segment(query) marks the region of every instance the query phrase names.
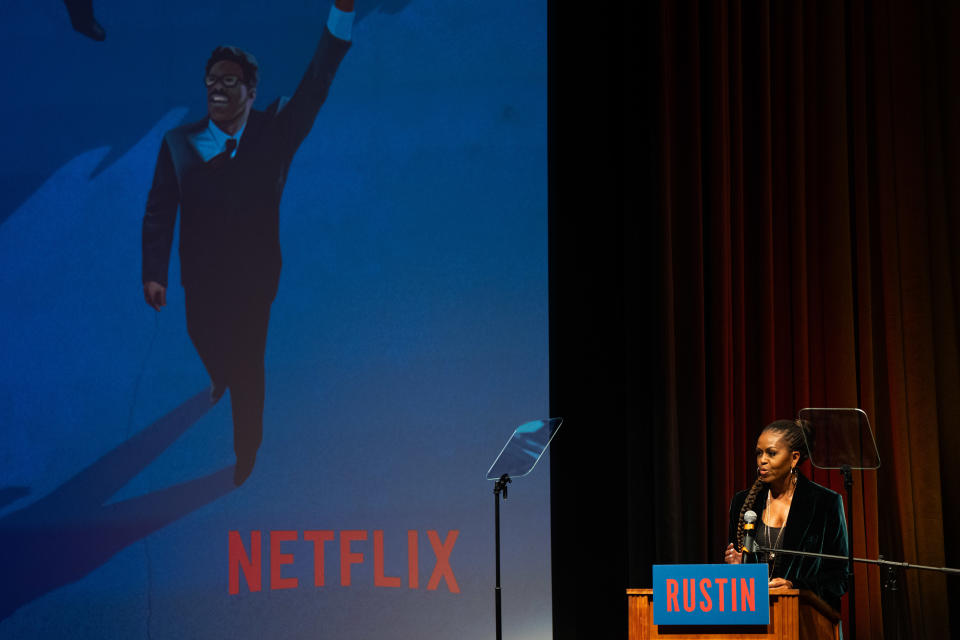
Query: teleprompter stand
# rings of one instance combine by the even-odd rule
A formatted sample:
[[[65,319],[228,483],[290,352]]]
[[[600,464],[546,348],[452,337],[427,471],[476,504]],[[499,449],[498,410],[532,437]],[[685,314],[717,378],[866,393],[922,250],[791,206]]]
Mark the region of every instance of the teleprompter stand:
[[[853,470],[875,470],[880,467],[880,459],[874,436],[866,413],[858,408],[806,408],[799,411],[798,420],[807,422],[815,435],[814,442],[806,442],[811,464],[816,468],[839,470],[843,476],[848,508],[846,512],[848,544],[847,568],[848,574],[848,598],[850,614],[850,637],[856,639],[855,592],[853,542]]]
[[[885,560],[881,555],[879,559],[855,558],[853,554],[853,527],[852,523],[853,501],[853,470],[874,470],[880,467],[880,459],[873,433],[865,412],[856,408],[808,408],[800,411],[798,419],[809,423],[815,436],[813,443],[806,442],[812,464],[815,468],[838,470],[843,476],[848,508],[846,512],[848,541],[848,556],[842,556],[784,549],[776,549],[755,545],[753,551],[846,561],[849,579],[848,598],[850,614],[850,638],[856,638],[856,632],[854,563],[877,565],[886,569],[884,588],[891,591],[896,591],[896,569],[904,569],[933,571],[949,575],[960,575],[960,569],[937,567]]]
[[[514,478],[522,477],[530,473],[540,459],[562,423],[562,418],[553,418],[546,420],[539,420],[526,423],[516,428],[487,473],[487,480],[494,480],[495,524],[495,602],[496,640],[502,640],[502,612],[500,546],[500,499],[507,500],[508,486]]]

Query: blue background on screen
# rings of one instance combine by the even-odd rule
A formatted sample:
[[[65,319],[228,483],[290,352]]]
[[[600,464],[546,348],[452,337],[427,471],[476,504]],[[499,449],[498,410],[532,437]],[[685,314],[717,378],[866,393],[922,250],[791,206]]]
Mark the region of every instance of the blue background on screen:
[[[186,332],[175,248],[166,309],[156,315],[141,299],[139,227],[162,133],[204,115],[203,64],[215,44],[235,44],[254,52],[261,65],[257,108],[292,92],[317,42],[330,4],[298,0],[94,2],[108,39],[98,44],[73,32],[62,3],[18,0],[0,8],[0,44],[5,98],[0,105],[0,139],[5,140],[0,225],[0,558],[8,588],[0,613],[0,637],[63,638],[488,638],[493,632],[493,559],[492,486],[483,476],[516,424],[547,416],[546,160],[546,1],[499,6],[477,0],[359,1],[353,43],[310,135],[293,161],[281,208],[282,273],[267,340],[265,434],[253,475],[239,490],[232,487],[233,446],[229,401],[204,407],[208,379]],[[550,638],[549,460],[545,457],[533,474],[515,482],[503,510],[504,628],[513,637]],[[326,546],[326,587],[313,587],[313,549],[303,530],[384,530],[386,575],[404,577],[402,588],[373,587],[373,540],[352,543],[365,561],[353,567],[351,587],[340,587],[337,541]],[[263,592],[227,594],[227,537],[230,530],[264,532]],[[450,561],[461,593],[425,589],[434,564],[426,530],[460,531]],[[301,582],[297,589],[270,590],[269,530],[298,530],[300,540],[282,545],[295,559],[282,573]],[[407,588],[407,530],[419,531],[420,589]]]

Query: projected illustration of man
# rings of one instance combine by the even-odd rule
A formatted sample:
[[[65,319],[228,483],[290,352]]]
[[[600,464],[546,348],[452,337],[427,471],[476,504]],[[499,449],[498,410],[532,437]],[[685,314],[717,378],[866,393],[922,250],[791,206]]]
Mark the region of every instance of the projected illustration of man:
[[[235,47],[216,47],[206,65],[207,119],[175,128],[164,135],[143,220],[143,286],[146,303],[158,311],[166,304],[167,274],[178,208],[180,212],[180,241],[181,279],[184,289],[188,333],[211,379],[210,400],[215,403],[229,387],[234,427],[235,485],[243,484],[252,471],[263,434],[264,358],[270,309],[277,290],[281,265],[278,223],[279,204],[292,157],[310,130],[340,63],[349,48],[354,0],[336,0],[314,55],[296,91],[288,101],[278,100],[264,111],[252,110],[258,83],[258,67],[252,55]]]

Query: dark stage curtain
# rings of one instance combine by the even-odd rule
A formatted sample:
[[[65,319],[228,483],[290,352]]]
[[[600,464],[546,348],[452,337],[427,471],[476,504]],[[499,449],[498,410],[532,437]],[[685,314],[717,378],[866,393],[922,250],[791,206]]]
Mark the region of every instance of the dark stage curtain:
[[[608,25],[611,42],[597,43],[580,70],[581,48],[552,52],[551,199],[551,404],[568,421],[553,450],[554,587],[556,637],[590,637],[591,623],[581,608],[589,584],[597,616],[622,616],[624,625],[604,628],[625,634],[625,587],[649,585],[653,563],[722,561],[729,500],[755,478],[753,450],[759,428],[777,418],[794,418],[801,407],[862,407],[876,432],[883,467],[856,475],[852,508],[856,556],[960,567],[960,484],[955,466],[960,460],[960,219],[960,107],[958,103],[960,7],[948,1],[662,2],[614,10]],[[960,584],[933,572],[900,572],[898,592],[884,591],[882,571],[860,565],[856,570],[857,638],[946,638],[960,634]],[[558,61],[577,78],[595,77],[589,101],[572,88]],[[811,479],[843,493],[840,475],[807,469]],[[587,152],[564,153],[559,144],[577,144]]]

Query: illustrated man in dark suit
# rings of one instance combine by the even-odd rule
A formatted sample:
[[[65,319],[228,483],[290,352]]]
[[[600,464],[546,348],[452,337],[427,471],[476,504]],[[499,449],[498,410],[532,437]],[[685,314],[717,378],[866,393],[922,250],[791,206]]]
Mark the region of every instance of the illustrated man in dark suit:
[[[258,67],[252,55],[235,47],[216,47],[206,65],[208,119],[175,128],[164,135],[143,220],[143,284],[146,303],[158,311],[165,305],[168,267],[178,208],[181,216],[179,248],[188,333],[211,379],[211,403],[215,403],[229,387],[234,426],[235,485],[243,484],[252,471],[261,441],[264,400],[264,357],[271,304],[277,291],[281,262],[278,225],[279,205],[292,157],[309,132],[349,45],[353,14],[353,0],[336,0],[314,55],[292,98],[274,102],[265,112],[251,109],[257,93]]]

